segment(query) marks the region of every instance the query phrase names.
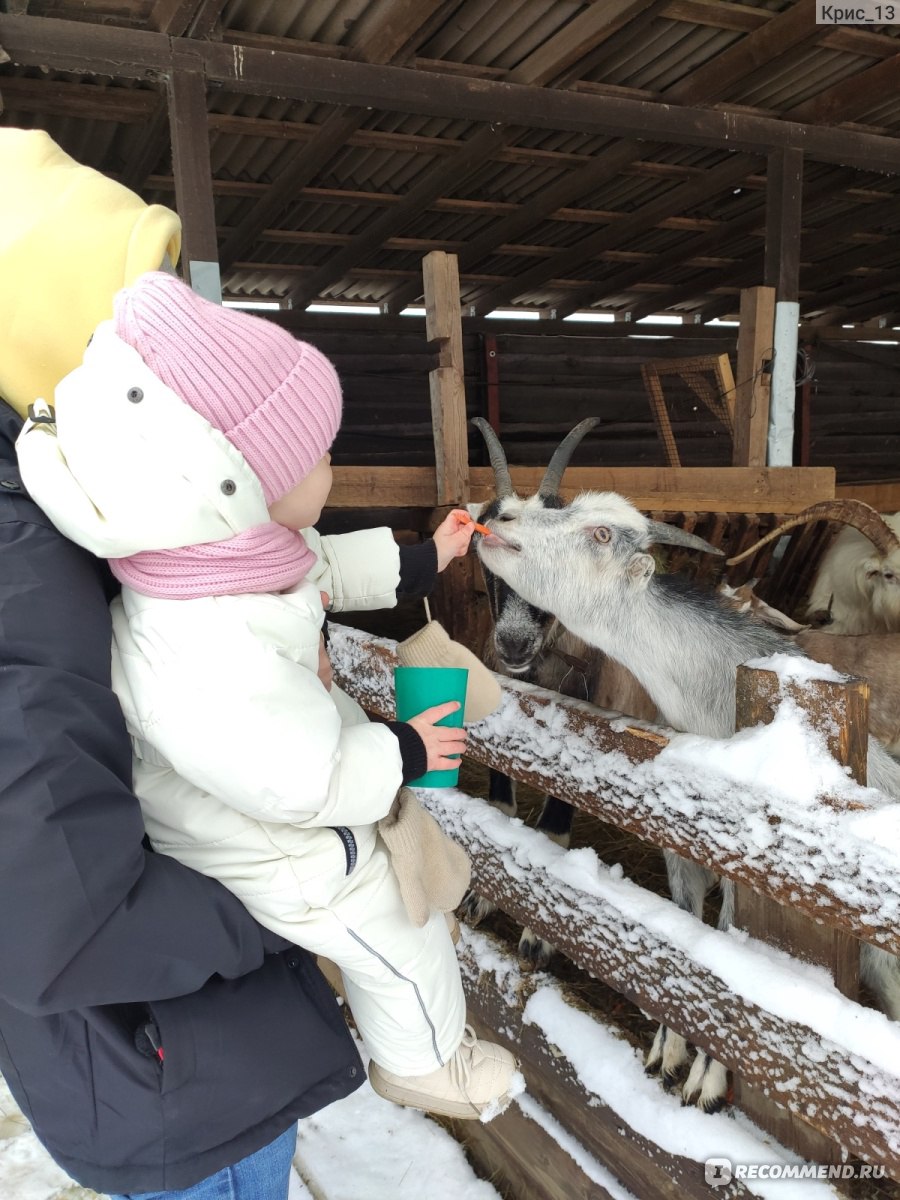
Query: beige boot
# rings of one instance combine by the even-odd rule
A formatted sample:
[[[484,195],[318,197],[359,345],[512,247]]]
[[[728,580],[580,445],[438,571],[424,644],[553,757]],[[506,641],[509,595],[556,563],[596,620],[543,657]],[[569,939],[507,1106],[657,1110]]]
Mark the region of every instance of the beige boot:
[[[369,1080],[374,1090],[384,1098],[400,1105],[446,1116],[467,1119],[477,1119],[487,1115],[488,1110],[502,1111],[513,1095],[522,1090],[521,1077],[517,1075],[518,1062],[511,1053],[499,1045],[479,1040],[471,1027],[466,1026],[462,1041],[456,1053],[442,1068],[421,1076],[399,1076],[386,1070],[373,1061],[369,1065]]]

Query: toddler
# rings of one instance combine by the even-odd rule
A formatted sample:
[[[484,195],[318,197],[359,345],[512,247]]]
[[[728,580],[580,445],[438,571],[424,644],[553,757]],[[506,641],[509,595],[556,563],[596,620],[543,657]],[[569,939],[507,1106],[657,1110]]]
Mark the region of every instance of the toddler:
[[[386,528],[322,538],[313,529],[332,487],[329,450],[340,423],[341,395],[335,369],[321,353],[270,322],[204,301],[172,275],[154,271],[116,296],[113,319],[99,325],[79,367],[57,386],[55,411],[34,412],[18,441],[23,477],[33,496],[64,534],[107,558],[123,589],[113,604],[113,680],[134,743],[134,783],[153,847],[224,883],[265,927],[339,965],[356,1024],[371,1057],[370,1080],[380,1094],[406,1105],[456,1117],[477,1117],[506,1103],[517,1063],[504,1048],[478,1040],[467,1026],[458,964],[444,913],[432,909],[420,927],[408,914],[377,822],[387,819],[402,784],[432,769],[448,769],[465,745],[465,731],[436,725],[456,704],[435,706],[407,723],[369,723],[360,707],[327,678],[320,654],[324,593],[334,611],[393,606],[399,589],[422,592],[455,555],[466,553],[472,527],[451,514],[424,547],[400,548]],[[186,1070],[177,1046],[166,1045],[166,1070]]]

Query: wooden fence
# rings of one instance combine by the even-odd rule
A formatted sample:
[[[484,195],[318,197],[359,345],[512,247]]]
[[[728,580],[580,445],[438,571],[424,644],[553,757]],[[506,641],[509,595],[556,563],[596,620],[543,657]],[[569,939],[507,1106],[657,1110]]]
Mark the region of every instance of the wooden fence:
[[[574,963],[726,1065],[736,1076],[738,1102],[761,1125],[814,1163],[865,1164],[876,1174],[900,1181],[900,1038],[885,1018],[872,1045],[862,1036],[833,1037],[805,1013],[799,1016],[779,1002],[786,964],[751,940],[743,945],[766,988],[762,1004],[713,960],[694,953],[692,938],[732,939],[699,924],[665,900],[599,869],[604,885],[582,890],[559,865],[574,861],[538,833],[519,828],[515,842],[506,841],[504,819],[481,799],[461,803],[458,792],[428,792],[428,806],[472,857],[474,887],[514,918],[548,940]],[[857,802],[824,797],[810,805],[780,802],[769,793],[732,781],[724,803],[721,790],[700,777],[674,788],[655,759],[669,742],[665,733],[531,686],[503,680],[504,702],[498,716],[470,729],[468,757],[557,796],[657,847],[674,851],[736,881],[754,934],[832,969],[841,991],[855,995],[859,938],[900,955],[900,860],[843,827]],[[491,951],[505,966],[500,975],[484,970],[484,954],[467,933],[460,949],[470,1011],[478,1027],[514,1047],[522,1060],[529,1098],[550,1122],[518,1104],[486,1126],[466,1122],[458,1129],[472,1154],[516,1196],[564,1200],[611,1195],[566,1141],[582,1148],[588,1164],[602,1164],[640,1200],[756,1195],[741,1181],[706,1183],[702,1163],[639,1127],[583,1081],[584,1072],[524,1014],[529,997],[548,977],[517,977],[514,955],[499,945]],[[393,718],[394,642],[335,626],[331,650],[339,682],[370,712]],[[829,748],[858,774],[864,770],[867,684],[812,683],[793,688],[792,697],[827,734]],[[778,702],[771,673],[740,668],[739,703],[747,724],[772,719]],[[883,1020],[827,990],[823,1001],[849,1005],[849,1014]],[[583,1003],[554,984],[571,1013],[583,1011]],[[594,1012],[591,1026],[611,1037],[620,1033]],[[782,921],[760,918],[756,898]],[[620,903],[622,887],[640,902]]]

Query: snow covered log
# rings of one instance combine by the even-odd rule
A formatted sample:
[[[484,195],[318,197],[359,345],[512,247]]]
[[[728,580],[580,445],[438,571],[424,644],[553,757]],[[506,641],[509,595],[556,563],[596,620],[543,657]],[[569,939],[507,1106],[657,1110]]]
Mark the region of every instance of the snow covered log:
[[[469,729],[468,757],[559,798],[660,848],[670,850],[819,921],[900,955],[900,839],[861,837],[853,818],[868,819],[863,790],[802,803],[730,776],[709,786],[690,758],[697,744],[707,754],[706,740],[653,727],[535,687],[502,678],[505,702],[495,714]],[[394,713],[392,670],[396,663],[395,642],[332,624],[330,650],[339,683],[368,710],[393,719]],[[741,756],[733,740],[721,742],[723,755]]]
[[[518,1054],[527,1083],[527,1095],[518,1102],[535,1121],[523,1139],[520,1128],[508,1129],[508,1113],[473,1131],[473,1123],[459,1122],[454,1132],[479,1159],[478,1146],[472,1147],[471,1132],[494,1146],[481,1155],[485,1165],[511,1184],[508,1160],[513,1159],[513,1171],[525,1173],[526,1182],[512,1194],[571,1197],[580,1194],[572,1177],[575,1164],[594,1181],[590,1199],[597,1200],[604,1173],[595,1166],[606,1163],[630,1194],[662,1200],[710,1200],[711,1194],[733,1200],[753,1194],[737,1179],[724,1191],[711,1192],[704,1178],[704,1161],[713,1153],[757,1162],[780,1154],[769,1142],[765,1146],[723,1114],[709,1118],[683,1106],[675,1095],[662,1092],[644,1072],[641,1052],[565,987],[544,973],[522,972],[513,953],[495,937],[463,926],[458,952],[466,991],[469,1017],[483,1035],[500,1040]],[[537,1144],[541,1123],[552,1131]]]
[[[503,680],[504,700],[496,714],[469,730],[469,757],[557,796],[652,843],[675,851],[812,920],[826,935],[836,930],[900,952],[900,806],[854,783],[832,755],[839,751],[844,762],[857,734],[839,680],[799,676],[779,665],[762,689],[753,727],[729,738],[703,738],[641,724],[528,685]],[[747,1085],[797,1117],[817,1150],[800,1152],[812,1162],[837,1162],[814,1134],[900,1179],[900,1026],[840,993],[828,971],[772,947],[740,930],[714,931],[662,898],[623,880],[621,867],[605,867],[591,850],[565,851],[481,801],[447,789],[420,792],[420,797],[473,859],[473,885],[514,918],[554,944],[571,960],[736,1072]],[[393,717],[394,642],[334,626],[331,650],[338,680],[369,710]],[[767,674],[768,661],[749,671],[752,685]]]
[[[591,975],[607,983],[651,1017],[661,1021],[734,1070],[760,1092],[869,1163],[884,1165],[892,1176],[900,1177],[900,1027],[877,1011],[864,1009],[840,994],[821,969],[800,963],[735,930],[725,933],[706,926],[665,900],[624,879],[620,868],[603,866],[591,850],[566,851],[516,820],[510,821],[483,801],[449,789],[421,791],[419,797],[472,858],[474,885],[519,922],[530,926]]]

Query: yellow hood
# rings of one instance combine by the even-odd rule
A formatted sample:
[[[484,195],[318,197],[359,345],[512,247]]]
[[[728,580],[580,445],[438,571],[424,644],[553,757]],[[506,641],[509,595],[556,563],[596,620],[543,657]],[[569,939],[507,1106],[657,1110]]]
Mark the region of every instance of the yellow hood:
[[[179,217],[161,205],[148,206],[139,196],[100,173],[73,160],[44,132],[0,127],[0,394],[24,417],[28,404],[40,397],[52,402],[57,382],[81,363],[86,345],[99,322],[112,316],[113,295],[146,271],[159,269],[167,252],[173,264],[177,261],[181,238]]]

